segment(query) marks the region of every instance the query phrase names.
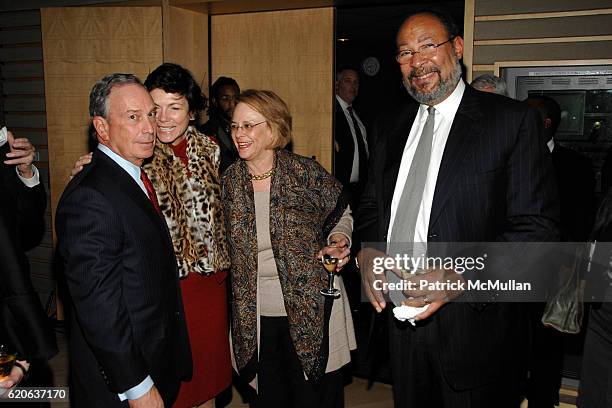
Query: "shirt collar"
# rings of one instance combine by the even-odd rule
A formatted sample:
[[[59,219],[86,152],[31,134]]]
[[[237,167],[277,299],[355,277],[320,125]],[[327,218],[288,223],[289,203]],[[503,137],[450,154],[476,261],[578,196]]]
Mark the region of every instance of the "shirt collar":
[[[98,149],[104,153],[126,171],[130,176],[136,180],[139,180],[141,171],[140,167],[135,165],[114,152],[108,147],[100,143],[98,145]]]
[[[444,100],[438,104],[433,106],[437,113],[441,114],[443,117],[450,118],[454,117],[455,113],[457,111],[465,90],[465,84],[461,78],[452,93]],[[421,104],[419,108],[422,114],[427,111],[428,105]]]
[[[342,108],[342,109],[346,111],[348,107],[349,106],[350,106],[347,102],[343,100],[340,96],[336,95],[336,99]]]
[[[547,143],[547,145],[551,153],[553,152],[555,145],[554,138],[551,138]]]

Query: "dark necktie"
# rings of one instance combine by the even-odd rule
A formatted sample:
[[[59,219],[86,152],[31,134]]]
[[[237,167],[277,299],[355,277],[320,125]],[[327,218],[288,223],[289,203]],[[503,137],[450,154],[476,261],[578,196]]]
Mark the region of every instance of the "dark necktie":
[[[348,106],[347,109],[351,118],[357,141],[358,156],[359,164],[359,182],[364,181],[367,173],[367,152],[365,143],[363,135],[356,119],[354,115],[352,106]]]
[[[141,169],[140,177],[145,187],[149,199],[157,212],[161,215],[161,211],[158,203],[154,187],[144,171]]]

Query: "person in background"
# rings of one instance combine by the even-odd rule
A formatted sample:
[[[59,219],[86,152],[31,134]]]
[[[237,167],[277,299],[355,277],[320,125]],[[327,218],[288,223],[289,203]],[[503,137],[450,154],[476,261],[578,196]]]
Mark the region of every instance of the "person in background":
[[[588,240],[593,223],[595,200],[594,195],[595,177],[590,160],[571,149],[556,143],[554,137],[561,121],[561,108],[555,100],[543,95],[531,95],[525,101],[528,105],[536,109],[540,114],[542,125],[542,135],[552,156],[559,196],[560,214],[561,240],[569,242],[584,242]],[[571,341],[571,337],[543,325],[541,321],[545,303],[530,303],[532,331],[532,348],[527,393],[530,408],[551,408],[559,403],[559,390],[561,386],[563,357],[566,340]],[[562,262],[571,268],[574,259],[569,257]]]
[[[476,89],[484,92],[488,92],[493,93],[504,96],[508,96],[506,83],[503,78],[498,77],[492,74],[482,74],[476,78],[471,82],[471,86]]]
[[[594,243],[591,252],[589,266],[585,274],[586,281],[584,301],[590,303],[590,310],[581,364],[580,381],[576,406],[580,408],[607,408],[612,406],[612,263],[612,190],[608,189],[596,215],[593,230],[588,240]]]
[[[195,128],[199,113],[206,104],[199,87],[188,70],[176,64],[167,63],[161,65],[149,74],[144,85],[149,90],[156,107],[157,142],[152,160],[143,166],[155,189],[162,213],[169,227],[174,251],[179,267],[180,282],[193,358],[193,378],[182,385],[174,407],[214,407],[216,396],[231,384],[231,367],[228,336],[227,298],[226,279],[230,263],[223,214],[220,201],[221,193],[219,165],[219,146]],[[87,162],[88,156],[83,156],[76,164],[74,174]]]
[[[263,90],[247,90],[239,95],[231,126],[233,139],[241,158],[223,174],[223,198],[232,262],[232,335],[233,355],[239,375],[257,389],[256,406],[260,408],[289,407],[297,408],[342,407],[344,399],[341,368],[350,362],[350,350],[355,348],[354,330],[342,278],[336,276],[335,285],[341,292],[341,298],[324,297],[319,291],[327,286],[327,274],[321,263],[321,255],[326,254],[337,257],[339,270],[348,263],[352,219],[346,196],[342,192],[342,185],[313,160],[292,153],[283,149],[291,138],[292,119],[287,106],[274,92]]]
[[[208,111],[209,120],[197,128],[200,132],[216,138],[221,150],[221,160],[220,169],[222,173],[230,165],[238,158],[238,153],[233,143],[229,127],[238,94],[241,92],[237,82],[232,78],[221,76],[213,84],[210,89],[210,105]]]
[[[359,93],[359,76],[357,71],[349,67],[339,68],[336,77],[336,83],[334,143],[334,175],[348,190],[350,194],[350,203],[352,208],[356,208],[367,176],[368,142],[366,128],[352,105]]]
[[[583,242],[588,239],[593,225],[595,212],[595,175],[591,161],[586,157],[575,151],[556,142],[555,137],[561,121],[561,108],[555,100],[545,95],[531,95],[525,101],[539,112],[542,120],[542,133],[552,156],[559,193],[560,205],[560,218],[562,230],[562,240],[573,242]]]
[[[0,396],[19,384],[23,386],[50,386],[51,384],[37,383],[36,372],[29,382],[24,382],[31,369],[36,370],[37,366],[57,353],[57,345],[53,332],[31,280],[29,265],[25,252],[39,244],[45,229],[46,194],[37,169],[33,164],[35,148],[27,138],[15,138],[10,130],[4,143],[0,142],[0,157],[4,158],[0,164],[0,241],[0,321],[0,343],[17,354],[17,361],[8,378],[0,382]],[[41,406],[41,404],[23,403],[24,407]]]

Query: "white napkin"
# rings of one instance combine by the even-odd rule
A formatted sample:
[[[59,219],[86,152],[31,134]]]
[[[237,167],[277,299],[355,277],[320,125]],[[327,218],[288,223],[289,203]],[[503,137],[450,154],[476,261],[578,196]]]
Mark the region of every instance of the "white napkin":
[[[415,317],[429,308],[429,304],[422,307],[413,307],[404,305],[396,307],[394,307],[393,312],[395,318],[402,322],[408,320],[414,327],[415,323]]]

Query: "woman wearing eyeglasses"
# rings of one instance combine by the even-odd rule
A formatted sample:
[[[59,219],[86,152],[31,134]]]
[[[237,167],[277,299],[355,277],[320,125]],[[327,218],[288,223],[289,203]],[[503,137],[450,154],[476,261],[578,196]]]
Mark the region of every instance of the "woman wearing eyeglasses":
[[[248,90],[240,94],[232,119],[231,131],[240,159],[227,169],[223,176],[223,202],[228,228],[228,239],[232,260],[232,345],[237,372],[257,389],[256,407],[343,407],[343,385],[341,368],[350,361],[350,350],[355,348],[353,325],[342,279],[338,276],[334,283],[341,293],[340,298],[324,297],[320,291],[327,286],[327,275],[321,264],[321,255],[328,254],[338,259],[338,271],[348,262],[352,219],[341,185],[315,161],[284,150],[291,137],[291,116],[286,104],[272,91]]]
[[[143,169],[153,184],[160,207],[169,229],[178,265],[183,300],[193,359],[193,376],[191,381],[182,383],[178,397],[173,408],[214,407],[216,396],[231,385],[231,367],[228,337],[227,299],[226,278],[230,263],[220,199],[221,193],[219,165],[219,148],[215,141],[195,129],[199,112],[203,110],[206,102],[197,83],[189,71],[179,65],[167,63],[161,65],[149,74],[144,84],[149,91],[156,106],[157,139],[153,158],[144,164]],[[82,156],[71,173],[75,174],[91,161],[91,156]]]

